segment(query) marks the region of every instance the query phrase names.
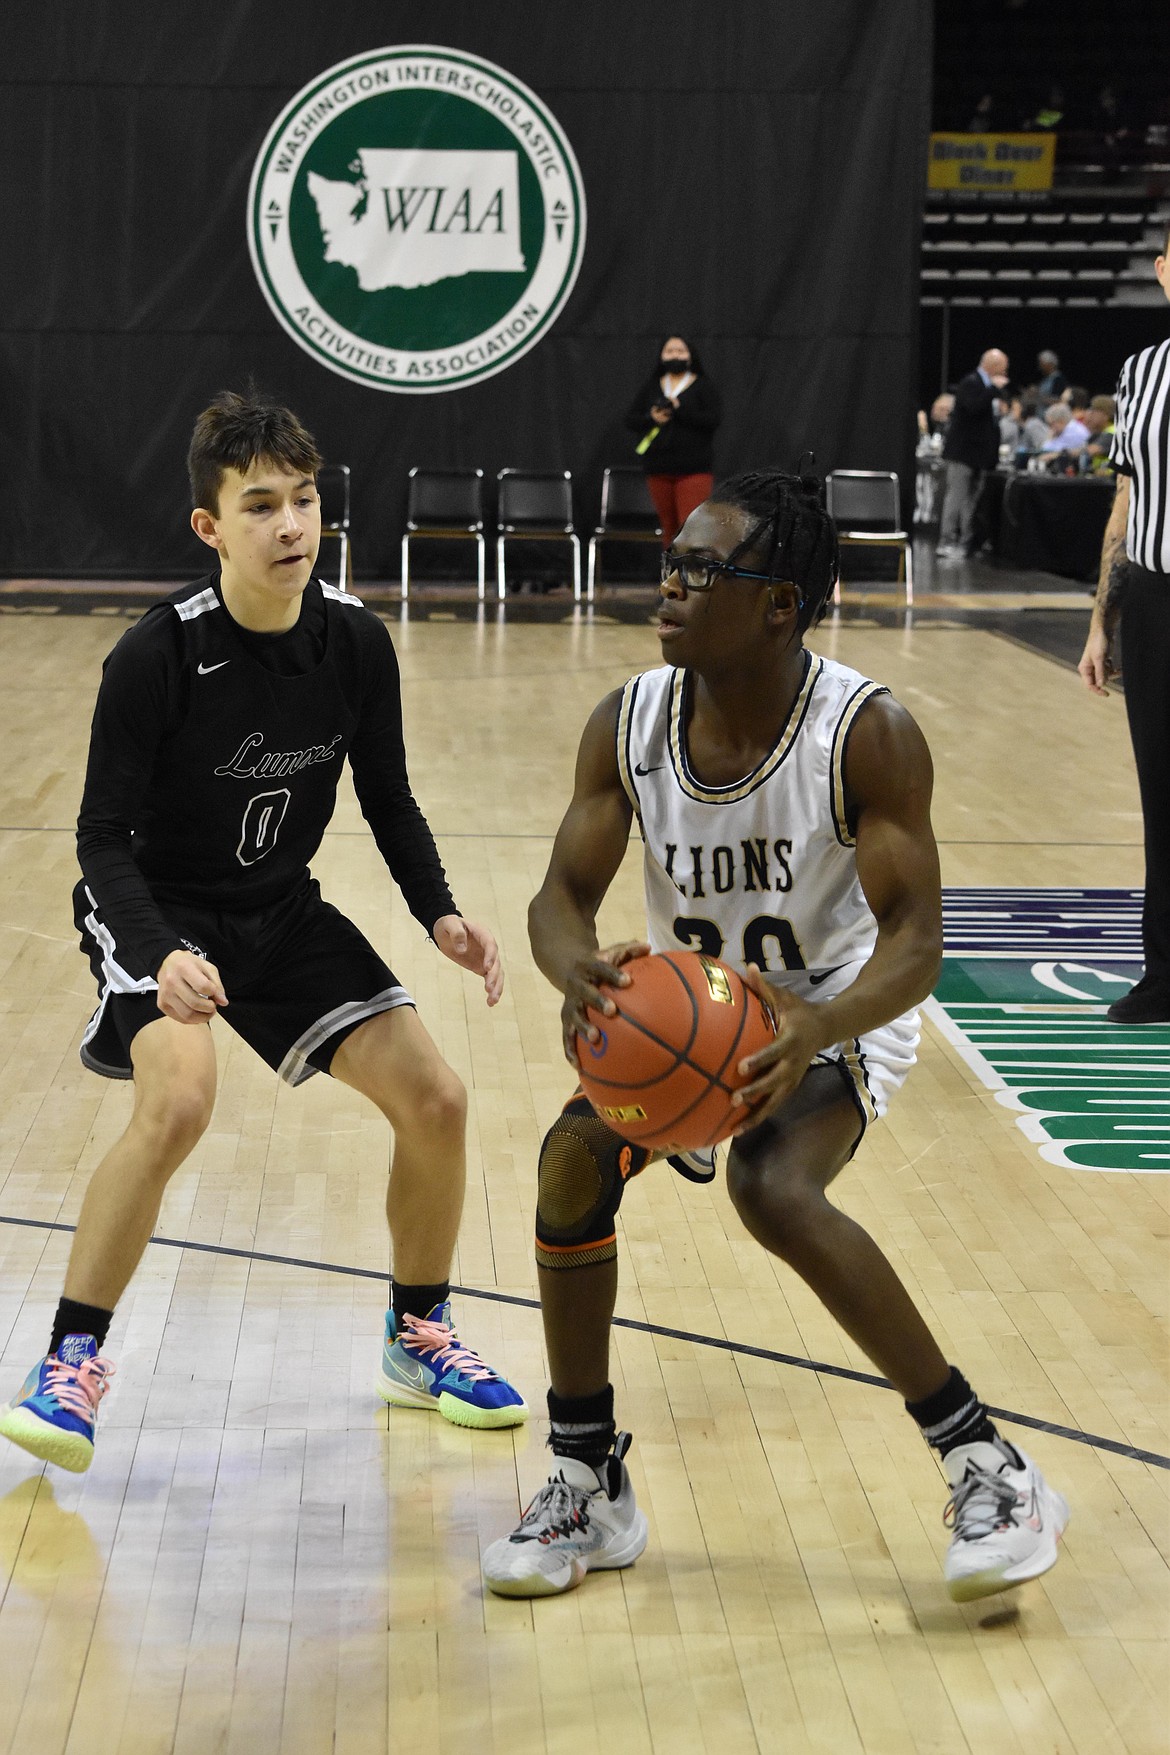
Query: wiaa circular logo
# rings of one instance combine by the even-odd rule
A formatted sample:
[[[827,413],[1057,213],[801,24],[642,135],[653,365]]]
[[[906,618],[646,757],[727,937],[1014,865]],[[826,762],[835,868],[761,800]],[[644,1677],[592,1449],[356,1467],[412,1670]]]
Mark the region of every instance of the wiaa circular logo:
[[[425,45],[406,45],[369,52],[337,64],[301,90],[273,123],[254,165],[248,200],[248,243],[259,284],[280,325],[320,363],[356,382],[389,391],[432,394],[474,383],[507,368],[539,341],[559,314],[577,278],[585,241],[585,206],[579,168],[561,128],[533,92],[502,68],[465,52]]]

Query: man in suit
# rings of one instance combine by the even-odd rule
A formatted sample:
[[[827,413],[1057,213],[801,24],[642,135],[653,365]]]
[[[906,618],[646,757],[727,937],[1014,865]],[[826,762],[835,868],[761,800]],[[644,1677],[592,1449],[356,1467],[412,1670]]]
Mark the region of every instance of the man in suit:
[[[943,448],[946,482],[937,557],[946,560],[964,560],[968,552],[973,517],[985,472],[996,467],[1000,440],[996,403],[997,393],[1007,387],[1008,358],[1000,349],[987,349],[975,371],[961,379],[955,390],[955,403]]]

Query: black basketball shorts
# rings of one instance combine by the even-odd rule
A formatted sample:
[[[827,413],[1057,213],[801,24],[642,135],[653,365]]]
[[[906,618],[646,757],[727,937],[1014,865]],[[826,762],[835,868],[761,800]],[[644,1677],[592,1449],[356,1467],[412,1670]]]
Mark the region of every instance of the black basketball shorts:
[[[225,912],[166,902],[163,911],[187,949],[216,965],[229,1003],[218,1015],[287,1082],[297,1086],[318,1072],[328,1072],[338,1044],[359,1024],[380,1013],[415,1003],[357,927],[322,897],[315,879],[293,897],[264,911]],[[163,1016],[157,1005],[157,982],[152,978],[134,979],[123,966],[114,935],[83,881],[74,889],[75,920],[98,987],[99,1003],[84,1033],[79,1055],[86,1068],[109,1078],[132,1079],[131,1043],[139,1030]]]

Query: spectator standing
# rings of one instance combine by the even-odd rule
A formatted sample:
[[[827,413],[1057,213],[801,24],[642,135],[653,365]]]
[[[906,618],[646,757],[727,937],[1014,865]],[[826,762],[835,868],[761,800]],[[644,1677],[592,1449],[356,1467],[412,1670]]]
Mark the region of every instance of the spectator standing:
[[[1029,131],[1040,131],[1055,132],[1063,125],[1068,126],[1067,106],[1063,86],[1054,82],[1048,88],[1046,96],[1027,125]]]
[[[1128,112],[1112,83],[1108,82],[1100,87],[1088,111],[1087,126],[1102,136],[1101,151],[1106,164],[1112,168],[1131,158],[1136,136],[1130,124]]]
[[[713,440],[721,418],[721,401],[715,386],[705,374],[696,350],[682,336],[670,335],[660,346],[656,368],[639,390],[627,412],[625,425],[638,436],[637,452],[643,461],[648,487],[658,513],[664,547],[668,547],[692,510],[710,496],[713,485]]]
[[[1170,513],[1170,465],[1165,436],[1170,413],[1170,342],[1169,338],[1126,359],[1117,388],[1115,429],[1111,459],[1118,473],[1116,495],[1104,539],[1098,589],[1086,645],[1078,668],[1085,684],[1096,696],[1108,695],[1107,682],[1116,675],[1111,655],[1112,640],[1119,631],[1126,706],[1141,795],[1145,852],[1145,894],[1143,914],[1144,975],[1132,989],[1108,1008],[1109,1019],[1120,1024],[1170,1023],[1170,712]],[[1170,299],[1170,237],[1153,267],[1164,293]]]
[[[987,92],[980,97],[965,131],[972,133],[994,131],[999,125],[999,118],[997,102],[993,93]]]
[[[961,560],[967,555],[973,518],[985,472],[995,469],[998,461],[1000,434],[997,412],[997,392],[1007,387],[1008,358],[1000,349],[985,350],[977,369],[959,381],[955,391],[955,402],[943,447],[946,482],[937,555],[944,560]]]
[[[1045,349],[1038,354],[1037,365],[1042,375],[1037,388],[1038,403],[1041,411],[1051,402],[1059,400],[1068,386],[1068,380],[1061,371],[1059,358],[1054,351]]]

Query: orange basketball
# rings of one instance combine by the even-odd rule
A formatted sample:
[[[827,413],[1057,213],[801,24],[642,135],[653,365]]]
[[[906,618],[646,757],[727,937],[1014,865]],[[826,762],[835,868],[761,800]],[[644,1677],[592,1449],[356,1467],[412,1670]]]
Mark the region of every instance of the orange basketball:
[[[627,1141],[658,1149],[691,1150],[714,1145],[744,1123],[745,1110],[731,1102],[734,1091],[747,1082],[738,1071],[738,1062],[762,1049],[775,1035],[772,1021],[755,993],[735,970],[718,960],[691,950],[645,956],[622,966],[632,985],[610,991],[619,1012],[612,1019],[590,1010],[589,1017],[602,1034],[595,1044],[578,1035],[577,1048],[583,1091],[602,1119]]]

